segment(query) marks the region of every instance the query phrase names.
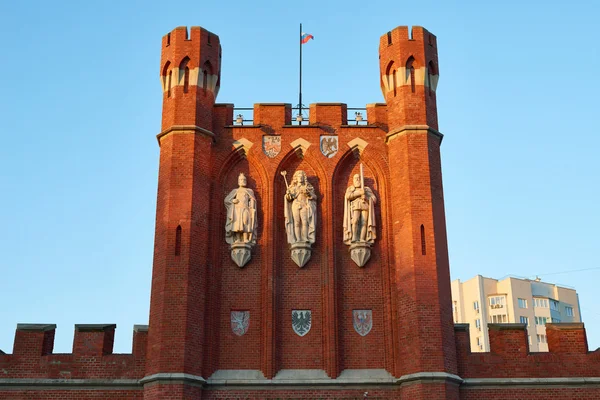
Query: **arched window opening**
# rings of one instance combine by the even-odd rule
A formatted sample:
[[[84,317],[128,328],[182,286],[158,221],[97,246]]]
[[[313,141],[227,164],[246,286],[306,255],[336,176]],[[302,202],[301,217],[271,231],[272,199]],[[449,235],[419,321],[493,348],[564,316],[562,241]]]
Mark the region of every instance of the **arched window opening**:
[[[170,93],[168,91],[170,86],[169,77],[169,75],[171,67],[171,63],[167,62],[163,68],[162,73],[162,80],[163,90],[168,92],[168,94],[170,97]]]
[[[181,240],[182,230],[181,226],[178,226],[176,230],[175,245],[175,256],[179,256],[181,252]]]
[[[426,255],[426,247],[425,230],[424,225],[421,225],[420,227],[421,241],[421,247],[422,255]]]
[[[190,60],[189,57],[185,57],[181,62],[179,66],[179,84],[183,83],[183,91],[184,93],[188,93],[189,85],[189,69],[188,65]]]
[[[432,79],[436,74],[435,66],[431,60],[428,64],[428,69],[427,67],[428,73],[428,80],[429,96],[432,96],[434,83]]]
[[[171,97],[171,91],[172,75],[172,71],[173,70],[169,71],[167,81],[167,93],[168,97]]]
[[[396,76],[396,69],[393,61],[390,61],[386,69],[386,77],[388,89],[388,91],[393,90],[394,92],[394,96],[396,96],[397,79]]]
[[[408,60],[406,64],[406,73],[407,75],[406,80],[410,79],[411,90],[413,94],[415,91],[415,70],[414,66],[415,58],[411,56]]]
[[[208,60],[204,65],[203,68],[203,85],[204,95],[208,94],[207,93],[208,87],[208,76],[213,74],[212,66]]]

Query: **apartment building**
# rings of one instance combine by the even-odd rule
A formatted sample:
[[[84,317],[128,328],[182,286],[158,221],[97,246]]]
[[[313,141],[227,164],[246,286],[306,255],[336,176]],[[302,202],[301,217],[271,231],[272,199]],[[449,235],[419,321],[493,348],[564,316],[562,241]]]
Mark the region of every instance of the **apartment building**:
[[[574,322],[581,322],[581,317],[577,292],[573,289],[542,282],[539,278],[535,280],[521,279],[514,277],[509,277],[499,280],[478,275],[464,282],[457,279],[451,282],[454,323],[468,323],[470,327],[471,351],[490,351],[487,323],[526,323],[531,352],[541,352],[548,351],[545,323]]]

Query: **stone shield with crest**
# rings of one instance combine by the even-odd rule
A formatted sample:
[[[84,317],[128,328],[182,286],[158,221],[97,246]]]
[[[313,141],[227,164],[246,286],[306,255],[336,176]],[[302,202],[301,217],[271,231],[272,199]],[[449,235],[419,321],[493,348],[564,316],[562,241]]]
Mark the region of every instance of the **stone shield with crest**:
[[[244,335],[247,331],[249,326],[249,311],[231,311],[231,326],[232,330],[235,335],[240,336]]]
[[[295,333],[302,337],[308,333],[311,328],[311,310],[292,310],[292,326]]]
[[[334,157],[338,150],[338,136],[325,135],[320,137],[320,147],[322,154],[328,158]]]
[[[371,331],[373,322],[372,319],[372,310],[353,310],[353,323],[355,331],[361,336],[365,336]]]
[[[263,150],[264,154],[270,158],[274,158],[280,153],[281,149],[281,136],[263,136]]]

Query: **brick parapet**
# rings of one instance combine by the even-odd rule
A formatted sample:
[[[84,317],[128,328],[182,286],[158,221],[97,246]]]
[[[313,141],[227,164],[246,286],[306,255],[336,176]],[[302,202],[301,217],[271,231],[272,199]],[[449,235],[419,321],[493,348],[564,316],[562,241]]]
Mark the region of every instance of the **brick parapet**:
[[[525,324],[489,324],[491,352],[471,352],[468,331],[464,331],[461,327],[455,328],[459,376],[464,379],[478,379],[501,378],[509,380],[513,378],[584,378],[600,376],[600,351],[588,352],[583,324],[547,324],[548,341],[553,345],[549,352],[529,352]],[[567,380],[562,384],[568,384]]]
[[[112,354],[112,346],[116,325],[76,325],[72,354],[53,354],[53,348],[56,325],[44,324],[18,324],[15,336],[14,349],[12,354],[0,354],[0,392],[6,379],[50,379],[61,380],[84,379],[88,380],[101,379],[139,379],[144,376],[146,357],[145,349],[147,336],[147,330],[139,329],[134,330],[133,341],[133,350],[131,354]]]

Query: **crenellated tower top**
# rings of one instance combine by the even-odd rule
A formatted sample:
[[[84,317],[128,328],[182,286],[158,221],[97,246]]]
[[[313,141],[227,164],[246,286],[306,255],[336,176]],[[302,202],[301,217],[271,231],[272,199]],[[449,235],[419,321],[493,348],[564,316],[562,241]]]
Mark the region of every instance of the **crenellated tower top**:
[[[177,27],[162,38],[160,73],[163,92],[163,103],[162,132],[175,126],[196,126],[212,132],[212,109],[220,87],[221,45],[218,36],[200,27],[190,27]]]
[[[380,63],[380,81],[383,94],[388,107],[388,121],[390,132],[408,125],[426,125],[436,130],[438,129],[436,98],[436,91],[439,75],[436,37],[425,29],[415,25],[410,31],[408,26],[400,26],[381,36],[379,45]]]

